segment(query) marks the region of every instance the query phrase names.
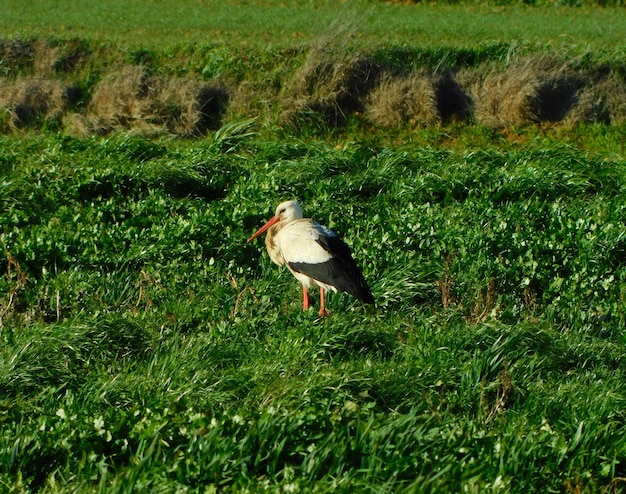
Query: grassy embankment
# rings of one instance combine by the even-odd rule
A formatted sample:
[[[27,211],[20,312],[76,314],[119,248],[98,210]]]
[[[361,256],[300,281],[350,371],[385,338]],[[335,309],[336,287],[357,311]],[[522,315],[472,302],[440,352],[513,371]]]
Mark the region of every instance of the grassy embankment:
[[[624,8],[547,8],[475,6],[402,6],[374,3],[359,8],[329,4],[313,9],[305,5],[286,6],[269,2],[261,8],[192,2],[166,6],[149,2],[137,4],[133,10],[122,3],[88,4],[79,10],[68,5],[43,3],[36,10],[23,10],[9,2],[0,25],[2,57],[0,87],[0,132],[31,128],[61,129],[74,135],[85,136],[128,130],[146,135],[170,134],[195,137],[230,121],[258,117],[270,128],[290,126],[301,131],[353,123],[367,133],[377,127],[394,134],[405,128],[431,127],[450,122],[475,123],[495,129],[516,127],[530,123],[623,123],[626,116],[623,26],[626,21]]]
[[[96,38],[63,44],[59,53],[85,53],[72,65],[6,61],[8,85],[32,76],[76,84],[82,96],[56,116],[39,113],[26,123],[15,119],[10,107],[0,143],[0,238],[3,250],[0,278],[0,488],[7,491],[84,492],[254,490],[359,492],[433,491],[611,492],[620,488],[626,475],[624,326],[626,210],[623,126],[616,118],[574,126],[542,119],[522,127],[491,119],[475,126],[480,110],[446,123],[442,117],[423,127],[406,115],[382,131],[367,115],[374,85],[353,98],[363,104],[335,129],[326,128],[328,108],[345,110],[346,99],[336,98],[326,108],[310,105],[280,128],[287,101],[307,99],[319,105],[333,85],[297,94],[320,50],[254,48],[248,58],[241,57],[243,42],[200,49],[181,40],[159,49],[146,16],[151,42],[142,47],[137,26],[128,28],[128,50],[123,37],[106,47]],[[300,310],[297,281],[271,264],[261,243],[244,242],[281,199],[297,196],[307,213],[345,235],[379,303],[369,312],[348,296],[334,295],[329,302],[333,317],[322,320]],[[268,113],[257,99],[233,109],[233,97],[206,127],[227,125],[200,138],[175,140],[158,134],[169,120],[145,121],[144,115],[105,130],[93,105],[99,82],[129,64],[166,83],[189,74],[232,95],[248,86],[262,90],[268,77],[276,83],[268,93],[279,97]],[[438,76],[437,67],[453,55],[478,71],[483,63],[502,64],[515,41],[501,34],[490,44],[453,40],[442,48],[380,45],[368,56],[387,71],[413,76],[424,67]],[[569,45],[558,51],[582,56],[559,74],[602,66],[620,82],[622,61],[607,56],[624,49],[615,41],[588,51]],[[381,14],[409,19],[407,7],[378,5]],[[77,130],[119,131],[112,135],[87,137]],[[304,10],[287,18],[310,27]],[[34,22],[7,34],[38,32]],[[517,105],[536,118],[543,107]],[[236,122],[251,107],[257,121]],[[540,48],[551,41],[528,38]],[[31,52],[53,45],[35,42]],[[618,8],[606,20],[624,15]],[[128,135],[143,131],[154,138]]]

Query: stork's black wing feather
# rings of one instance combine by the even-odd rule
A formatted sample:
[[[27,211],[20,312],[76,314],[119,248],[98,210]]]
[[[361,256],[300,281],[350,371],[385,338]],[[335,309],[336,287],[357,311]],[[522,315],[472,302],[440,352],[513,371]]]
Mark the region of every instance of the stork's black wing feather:
[[[346,292],[354,296],[362,302],[371,304],[375,303],[373,296],[360,270],[353,259],[351,251],[347,244],[336,235],[322,235],[316,240],[319,245],[332,255],[327,262],[313,264],[300,262],[289,262],[289,266],[295,271],[300,272],[314,279],[333,286],[340,291]]]

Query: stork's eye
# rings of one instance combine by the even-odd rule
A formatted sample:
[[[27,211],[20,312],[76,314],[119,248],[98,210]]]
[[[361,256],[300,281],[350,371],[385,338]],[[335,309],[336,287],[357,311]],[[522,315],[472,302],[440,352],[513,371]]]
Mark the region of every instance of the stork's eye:
[[[279,210],[279,214],[281,214],[285,212],[286,210],[285,208],[281,208],[283,209]]]

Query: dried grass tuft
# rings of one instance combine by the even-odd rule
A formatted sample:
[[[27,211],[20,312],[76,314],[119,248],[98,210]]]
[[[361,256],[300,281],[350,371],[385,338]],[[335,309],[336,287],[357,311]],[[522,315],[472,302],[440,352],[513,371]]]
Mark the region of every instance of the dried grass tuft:
[[[605,77],[593,84],[592,88],[586,90],[591,94],[590,98],[595,105],[595,109],[600,111],[603,116],[612,124],[618,124],[626,122],[626,81],[617,77],[615,73],[611,72]]]
[[[33,72],[37,75],[44,77],[49,75],[55,72],[57,67],[62,66],[59,62],[63,55],[63,48],[60,46],[53,46],[45,40],[40,40],[34,43],[33,48],[34,59],[33,62]]]
[[[313,115],[321,116],[328,125],[335,126],[341,125],[349,113],[365,111],[364,100],[367,94],[378,82],[382,72],[381,67],[371,60],[358,54],[350,47],[350,43],[364,19],[360,18],[358,13],[347,8],[343,16],[321,36],[310,50],[302,66],[294,74],[279,97],[282,110],[280,120],[287,124],[297,124],[301,120]]]
[[[564,120],[577,105],[580,93],[585,84],[584,78],[577,72],[570,68],[567,63],[552,55],[544,55],[527,58],[511,65],[504,71],[475,72],[476,77],[469,85],[468,90],[474,102],[474,114],[477,121],[482,124],[495,127],[513,126],[528,123],[555,122]]]
[[[3,65],[11,74],[28,73],[34,76],[47,77],[54,73],[63,74],[78,70],[88,59],[89,51],[85,42],[80,40],[66,40],[59,42],[43,39],[34,39],[30,40],[16,39],[6,40],[0,39],[0,59]]]
[[[366,116],[370,122],[383,127],[390,127],[399,126],[407,122],[413,125],[429,125],[438,124],[441,120],[438,109],[436,90],[432,76],[424,71],[415,71],[410,74],[397,76],[388,75],[384,77],[376,88],[370,93],[367,105]]]
[[[0,39],[0,60],[2,60],[2,65],[12,72],[16,72],[22,70],[32,67],[35,61],[35,42],[31,40],[15,39]]]
[[[228,96],[224,88],[205,84],[194,80],[149,75],[145,68],[137,66],[127,66],[103,80],[95,87],[85,119],[91,133],[104,134],[123,129],[132,130],[142,134],[153,135],[165,132],[185,136],[201,135],[209,129],[219,127]]]
[[[0,80],[0,109],[3,109],[6,115],[5,122],[11,130],[22,128],[40,117],[46,120],[60,120],[70,105],[74,103],[79,91],[75,88],[61,81],[34,77],[19,78],[14,81]]]
[[[378,80],[381,70],[379,66],[370,60],[356,56],[341,58],[333,61],[331,55],[323,51],[313,50],[302,68],[295,74],[291,84],[282,99],[283,112],[280,119],[287,123],[294,123],[300,118],[311,112],[321,115],[327,124],[333,126],[338,126],[343,123],[347,114],[355,112],[363,112],[365,108],[364,99],[368,92]]]
[[[576,103],[563,120],[563,124],[570,125],[600,122],[610,124],[610,115],[608,109],[604,100],[597,90],[590,89],[584,89],[578,94]]]

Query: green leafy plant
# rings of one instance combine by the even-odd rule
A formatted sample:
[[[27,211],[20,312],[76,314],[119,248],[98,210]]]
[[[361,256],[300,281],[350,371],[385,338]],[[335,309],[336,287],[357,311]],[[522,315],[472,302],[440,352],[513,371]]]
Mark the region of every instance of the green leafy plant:
[[[623,163],[611,152],[591,152],[545,139],[520,148],[472,130],[463,149],[375,143],[306,141],[283,132],[279,141],[246,121],[226,127],[210,138],[180,142],[125,136],[85,139],[56,136],[5,138],[0,163],[5,163],[0,206],[4,260],[0,265],[1,349],[0,362],[0,485],[7,490],[78,489],[126,492],[133,489],[234,490],[244,489],[446,491],[501,488],[516,491],[614,488],[623,475],[624,309]],[[368,312],[350,297],[331,293],[334,313],[326,321],[302,312],[292,277],[272,266],[262,247],[244,242],[280,199],[299,198],[306,213],[340,233],[351,246],[374,292],[378,308]],[[595,132],[587,143],[609,142]]]

